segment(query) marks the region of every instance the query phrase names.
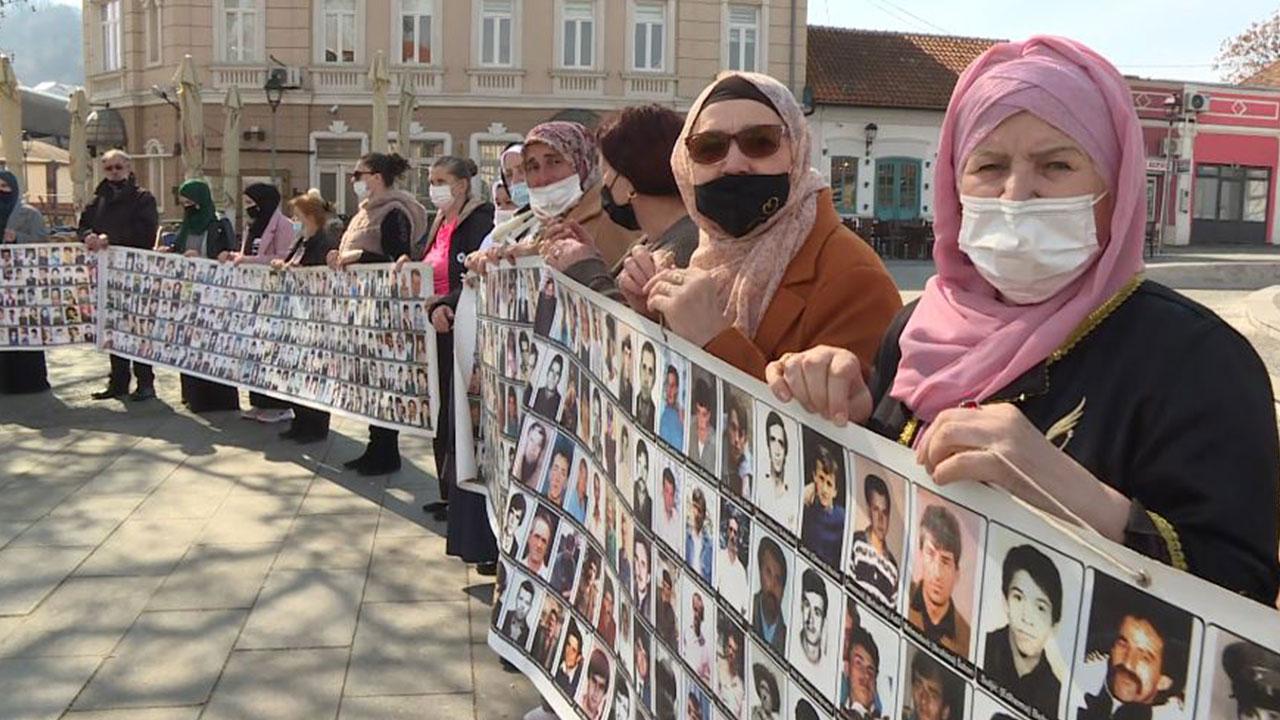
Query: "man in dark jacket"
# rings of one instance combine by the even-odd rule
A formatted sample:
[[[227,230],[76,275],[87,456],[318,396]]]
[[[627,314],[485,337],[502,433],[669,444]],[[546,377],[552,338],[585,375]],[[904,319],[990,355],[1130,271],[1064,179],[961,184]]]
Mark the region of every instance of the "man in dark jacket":
[[[137,186],[132,170],[130,157],[120,149],[106,151],[101,160],[104,178],[97,188],[93,199],[85,208],[79,221],[78,234],[90,249],[105,247],[108,243],[128,247],[150,249],[155,246],[158,223],[157,202],[151,193]],[[93,395],[94,399],[120,398],[129,393],[130,366],[138,387],[129,397],[136,402],[155,397],[153,371],[151,366],[112,354],[110,378],[106,389]]]

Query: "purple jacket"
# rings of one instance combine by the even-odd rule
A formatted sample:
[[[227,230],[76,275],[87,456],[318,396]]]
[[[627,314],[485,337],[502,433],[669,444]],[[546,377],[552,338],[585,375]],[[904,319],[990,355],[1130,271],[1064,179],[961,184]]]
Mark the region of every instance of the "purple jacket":
[[[286,258],[295,240],[291,220],[283,214],[277,210],[263,232],[256,255],[245,257],[242,262],[261,264],[268,264],[274,259],[282,259]]]

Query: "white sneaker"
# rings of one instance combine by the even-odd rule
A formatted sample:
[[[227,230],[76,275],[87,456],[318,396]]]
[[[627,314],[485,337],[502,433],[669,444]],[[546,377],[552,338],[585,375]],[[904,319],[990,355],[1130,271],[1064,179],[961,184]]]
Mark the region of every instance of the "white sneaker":
[[[270,424],[294,419],[294,413],[292,409],[263,409],[258,411],[256,419],[261,422]]]
[[[260,409],[251,407],[251,408],[241,411],[240,416],[242,419],[253,420],[261,420],[260,414],[264,411]]]

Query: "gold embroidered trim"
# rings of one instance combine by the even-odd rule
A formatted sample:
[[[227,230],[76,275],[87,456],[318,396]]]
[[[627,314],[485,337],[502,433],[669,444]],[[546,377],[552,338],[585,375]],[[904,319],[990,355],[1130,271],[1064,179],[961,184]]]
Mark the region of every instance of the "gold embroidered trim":
[[[898,440],[899,443],[905,446],[910,447],[914,439],[919,426],[919,420],[913,416],[906,422]]]
[[[1143,282],[1143,276],[1140,272],[1132,278],[1114,295],[1101,306],[1091,313],[1080,323],[1063,344],[1048,357],[1047,364],[1051,365],[1064,357],[1134,293]]]
[[[1178,533],[1170,522],[1158,514],[1148,510],[1147,513],[1167,546],[1172,566],[1180,570],[1188,571],[1188,566]]]

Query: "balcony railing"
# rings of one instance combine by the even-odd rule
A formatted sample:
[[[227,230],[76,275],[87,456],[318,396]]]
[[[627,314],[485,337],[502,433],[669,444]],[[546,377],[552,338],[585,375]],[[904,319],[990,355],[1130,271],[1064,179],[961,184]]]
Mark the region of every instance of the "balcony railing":
[[[607,74],[599,72],[558,69],[552,71],[553,91],[559,95],[592,96],[602,95]]]
[[[477,94],[502,95],[517,95],[522,92],[524,71],[520,69],[510,68],[472,68],[467,71],[470,78],[471,92]]]
[[[90,76],[88,84],[89,99],[95,100],[113,97],[123,94],[125,86],[125,77],[123,71],[114,71]]]
[[[309,71],[311,89],[317,93],[335,93],[364,91],[368,89],[367,84],[368,68],[355,66],[312,66]]]
[[[226,89],[232,87],[243,89],[261,89],[265,84],[267,77],[267,71],[265,66],[212,66],[211,71],[213,88]]]
[[[433,94],[441,92],[443,69],[435,67],[425,67],[421,68],[404,66],[393,69],[392,73],[393,79],[392,92],[398,93],[403,83],[408,82],[416,95]]]
[[[673,100],[676,95],[677,80],[675,76],[643,73],[623,75],[626,87],[625,93],[628,98],[632,97],[659,100]]]

